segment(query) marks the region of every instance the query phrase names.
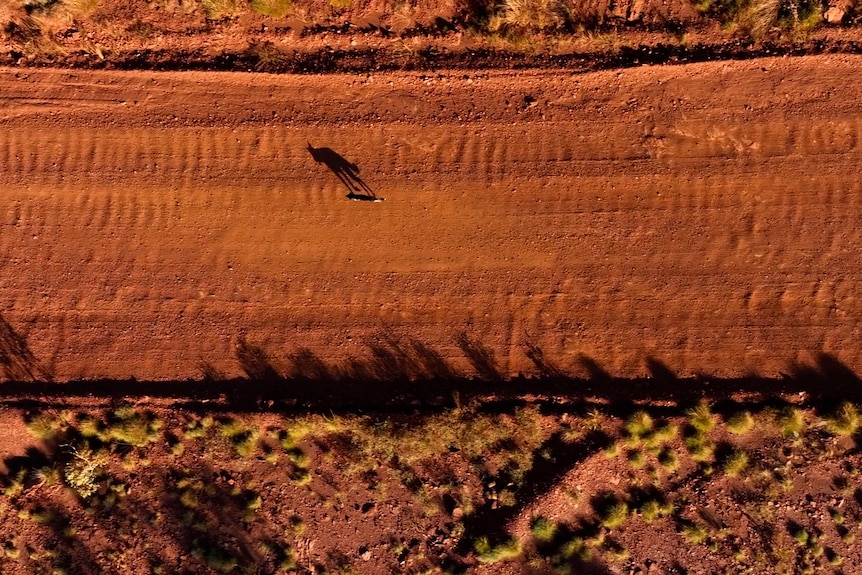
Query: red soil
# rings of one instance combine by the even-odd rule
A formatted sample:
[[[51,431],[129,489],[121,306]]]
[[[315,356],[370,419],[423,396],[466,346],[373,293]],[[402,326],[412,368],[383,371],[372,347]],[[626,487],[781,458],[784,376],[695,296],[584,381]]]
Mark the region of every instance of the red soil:
[[[7,70],[0,76],[0,184],[3,194],[0,302],[6,333],[3,352],[28,367],[3,369],[7,379],[92,378],[178,379],[200,377],[202,366],[224,376],[240,375],[237,345],[243,340],[265,352],[278,372],[291,373],[290,357],[301,347],[332,363],[369,357],[369,346],[382,337],[420,341],[464,375],[472,372],[457,338],[463,333],[489,351],[504,376],[537,371],[523,350],[528,343],[566,374],[585,375],[578,357],[590,356],[615,376],[644,375],[646,358],[657,358],[678,374],[742,375],[753,372],[772,377],[819,352],[831,354],[853,371],[862,368],[858,271],[862,262],[859,221],[860,57],[822,56],[630,69],[580,75],[563,71],[412,73],[314,76]],[[358,175],[384,202],[349,201],[345,185],[306,148],[327,147],[358,168]]]

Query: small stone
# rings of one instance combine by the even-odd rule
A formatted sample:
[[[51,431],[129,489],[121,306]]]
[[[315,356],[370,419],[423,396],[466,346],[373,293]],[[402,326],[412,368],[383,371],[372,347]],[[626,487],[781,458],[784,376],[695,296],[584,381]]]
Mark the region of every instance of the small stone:
[[[458,507],[455,507],[452,512],[452,518],[456,520],[460,520],[463,516],[463,512],[462,508]]]
[[[831,6],[825,13],[823,17],[826,22],[833,25],[838,25],[842,23],[846,15],[846,11],[844,8],[837,6]]]

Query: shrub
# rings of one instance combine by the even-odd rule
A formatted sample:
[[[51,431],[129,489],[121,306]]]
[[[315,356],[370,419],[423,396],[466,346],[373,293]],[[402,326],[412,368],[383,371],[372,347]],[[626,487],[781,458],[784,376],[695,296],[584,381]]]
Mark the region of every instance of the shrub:
[[[279,564],[280,569],[284,571],[292,571],[296,570],[298,565],[293,549],[287,546],[281,550],[281,556]]]
[[[805,429],[806,422],[804,412],[798,408],[787,408],[780,413],[778,420],[779,430],[784,437],[797,439],[801,437]]]
[[[562,564],[572,559],[576,559],[587,562],[590,558],[590,549],[586,542],[581,537],[575,537],[560,546],[559,554],[555,557],[554,564]]]
[[[294,466],[302,468],[307,468],[310,462],[308,455],[300,448],[292,448],[285,451],[287,455],[289,460]]]
[[[620,545],[616,543],[610,542],[606,547],[606,556],[612,561],[620,562],[628,559],[630,555],[628,551]]]
[[[658,454],[658,462],[664,469],[670,473],[674,473],[678,469],[679,465],[678,459],[676,453],[672,449],[666,448]]]
[[[708,538],[708,533],[705,527],[699,523],[689,522],[682,526],[682,532],[684,537],[689,543],[696,544],[704,543]]]
[[[51,486],[57,485],[61,480],[61,475],[58,469],[48,466],[44,466],[35,470],[33,473],[34,478],[42,485]]]
[[[85,447],[75,450],[73,459],[64,467],[63,474],[66,484],[81,497],[85,499],[95,494],[98,490],[98,482],[103,472],[103,467],[106,462],[106,456],[102,454],[97,454],[88,448]]]
[[[44,441],[51,441],[58,437],[68,426],[60,419],[44,414],[41,414],[27,421],[26,426],[30,434],[37,439]]]
[[[196,491],[191,489],[185,489],[180,492],[179,499],[180,504],[189,509],[194,509],[200,507],[200,502]]]
[[[221,548],[222,547],[213,546],[206,552],[205,557],[206,563],[215,570],[222,573],[226,573],[231,571],[236,568],[238,563],[237,558],[227,551]]]
[[[531,528],[531,532],[534,538],[541,543],[550,543],[556,535],[558,531],[558,525],[543,517],[537,517],[532,523]]]
[[[543,31],[558,28],[565,22],[565,14],[561,9],[563,5],[559,0],[503,0],[498,14],[489,22],[489,29],[493,32],[516,32]]]
[[[212,417],[205,417],[202,419],[189,422],[184,428],[183,435],[187,439],[199,439],[205,437],[208,431],[214,424]]]
[[[252,430],[249,430],[241,434],[235,436],[231,438],[235,451],[240,457],[245,458],[253,454],[257,445],[258,436],[256,432]]]
[[[247,495],[244,507],[247,511],[256,512],[261,508],[262,504],[262,497],[258,494],[250,491]]]
[[[3,550],[6,557],[12,559],[17,559],[20,555],[20,551],[15,541],[14,540],[10,540],[5,543]]]
[[[844,402],[839,407],[831,416],[825,419],[824,423],[827,430],[832,434],[845,437],[852,436],[857,432],[862,424],[862,418],[856,405],[849,402]]]
[[[54,520],[54,515],[52,511],[41,507],[37,507],[30,512],[29,516],[30,520],[39,525],[46,525],[50,523]]]
[[[485,563],[495,563],[516,558],[521,555],[521,545],[516,539],[510,539],[493,546],[486,536],[482,536],[475,541],[474,546],[479,561]]]
[[[296,484],[300,486],[310,484],[312,477],[308,470],[304,468],[297,468],[292,469],[290,476],[291,480]]]
[[[673,440],[677,437],[679,431],[676,425],[667,424],[655,428],[652,432],[644,436],[645,445],[650,448],[658,448]]]
[[[20,494],[24,491],[27,473],[27,469],[22,469],[13,476],[6,478],[6,484],[2,493],[8,497],[14,497]]]
[[[732,477],[737,477],[746,470],[749,460],[747,453],[743,451],[735,451],[728,455],[723,464],[723,469],[726,474]]]
[[[638,450],[634,450],[629,452],[627,456],[627,460],[629,464],[632,468],[637,469],[643,467],[646,461],[644,456],[642,452]]]
[[[707,434],[712,431],[715,425],[715,417],[711,410],[710,406],[705,401],[701,401],[695,407],[688,410],[689,424],[695,429],[698,434]]]
[[[110,419],[106,428],[98,436],[103,441],[121,443],[137,447],[142,447],[158,440],[158,432],[161,427],[161,423],[147,414],[141,414],[131,407],[123,407],[115,411]]]
[[[626,431],[630,436],[638,438],[642,437],[652,431],[654,423],[651,417],[647,412],[641,410],[636,412],[625,421],[624,426]]]
[[[238,455],[243,458],[249,457],[255,450],[257,446],[259,436],[259,432],[255,429],[248,429],[242,422],[232,419],[227,419],[219,422],[219,434],[230,441]]]
[[[735,16],[733,22],[736,28],[755,39],[759,39],[766,35],[769,31],[777,22],[779,15],[781,4],[780,0],[748,0]]]
[[[751,430],[754,425],[754,419],[751,413],[747,410],[745,411],[737,412],[728,419],[727,426],[730,432],[741,436]]]
[[[685,444],[693,460],[700,463],[708,463],[712,461],[714,453],[714,445],[705,437],[699,434],[686,438]]]
[[[791,534],[792,538],[797,544],[801,546],[805,546],[809,543],[810,537],[810,533],[805,529],[800,527],[793,530]]]
[[[628,518],[629,510],[628,504],[622,501],[619,501],[608,506],[602,514],[601,523],[604,527],[611,529],[621,526],[626,520]]]
[[[660,502],[654,499],[650,499],[642,504],[638,511],[640,515],[645,522],[650,523],[661,515],[662,509]]]

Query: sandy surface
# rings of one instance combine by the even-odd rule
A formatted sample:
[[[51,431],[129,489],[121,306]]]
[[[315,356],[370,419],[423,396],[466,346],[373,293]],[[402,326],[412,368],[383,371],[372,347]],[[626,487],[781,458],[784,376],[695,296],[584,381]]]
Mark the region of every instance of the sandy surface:
[[[860,158],[862,57],[820,56],[640,68],[580,75],[556,72],[276,76],[244,74],[0,70],[0,311],[4,377],[180,379],[199,376],[204,365],[226,376],[242,374],[236,347],[243,340],[262,349],[281,372],[291,373],[291,355],[302,347],[332,363],[368,357],[368,345],[381,338],[422,342],[463,373],[471,372],[458,341],[460,333],[490,351],[504,374],[536,372],[524,349],[529,343],[564,372],[583,376],[579,356],[586,355],[616,376],[646,374],[645,360],[653,356],[679,374],[775,375],[819,352],[832,354],[852,370],[862,370],[860,275],[862,264]],[[343,156],[383,202],[351,201],[336,175],[309,154],[308,143]]]

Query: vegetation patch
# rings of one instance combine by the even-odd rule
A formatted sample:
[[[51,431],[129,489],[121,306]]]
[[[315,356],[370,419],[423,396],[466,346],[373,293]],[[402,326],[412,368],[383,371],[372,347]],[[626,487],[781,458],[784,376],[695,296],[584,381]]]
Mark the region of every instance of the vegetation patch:
[[[653,557],[674,556],[686,570],[721,560],[735,572],[805,572],[839,566],[850,573],[858,566],[862,491],[857,486],[862,459],[854,446],[859,430],[858,407],[848,402],[819,407],[793,404],[661,406],[640,405],[635,409],[538,401],[513,403],[473,403],[425,411],[378,413],[308,411],[204,414],[181,410],[132,408],[32,413],[17,412],[33,438],[8,460],[0,506],[4,546],[0,561],[33,563],[33,572],[63,571],[90,552],[88,540],[108,542],[112,552],[91,555],[101,571],[116,572],[131,564],[136,572],[171,572],[178,556],[195,573],[292,572],[468,572],[479,564],[511,563],[513,569],[576,574],[594,569],[630,569]],[[357,525],[393,530],[383,550],[376,538],[353,543]],[[311,540],[322,547],[320,553],[309,552]]]

